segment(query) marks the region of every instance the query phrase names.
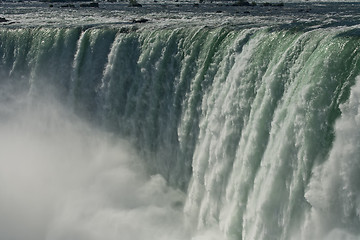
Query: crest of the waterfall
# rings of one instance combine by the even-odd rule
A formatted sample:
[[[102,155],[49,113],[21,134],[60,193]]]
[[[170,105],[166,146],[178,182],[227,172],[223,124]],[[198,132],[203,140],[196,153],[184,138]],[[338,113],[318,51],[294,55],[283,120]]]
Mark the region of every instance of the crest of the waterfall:
[[[185,212],[191,220],[191,225],[198,229],[216,228],[219,226],[229,239],[289,239],[300,234],[303,222],[311,207],[303,195],[310,180],[313,167],[325,161],[333,139],[333,125],[336,118],[340,115],[339,104],[347,98],[349,88],[355,81],[358,54],[352,54],[356,45],[350,40],[338,38],[336,31],[328,32],[317,30],[303,33],[275,32],[255,33],[249,38],[233,60],[224,77],[215,78],[211,89],[204,95],[199,137],[194,154],[193,163],[193,176],[190,184]],[[352,70],[345,74],[340,70],[344,62],[350,63]],[[349,210],[352,214],[356,214],[353,208]],[[351,220],[352,224],[357,225],[356,221]]]
[[[311,211],[308,217],[307,228],[304,239],[357,239],[360,237],[359,233],[360,217],[360,179],[359,174],[360,168],[359,164],[360,148],[360,134],[359,130],[360,124],[360,79],[358,76],[356,85],[352,87],[349,100],[341,106],[342,116],[336,121],[335,128],[335,139],[327,161],[313,171],[314,176],[305,195],[312,207]]]
[[[119,28],[111,27],[4,29],[0,30],[0,131],[1,150],[0,187],[0,207],[7,213],[0,216],[0,229],[20,237],[32,232],[35,240],[47,235],[49,240],[71,238],[91,240],[124,238],[131,239],[188,239],[192,237],[182,228],[182,209],[186,198],[185,215],[195,239],[229,239],[284,240],[319,236],[333,238],[358,234],[359,214],[357,147],[358,135],[355,130],[358,125],[358,84],[350,91],[360,70],[359,40],[345,29],[334,28],[316,29],[253,28],[249,29],[230,26],[210,27]],[[6,228],[19,220],[16,215],[24,216],[18,226],[27,226],[35,212],[44,214],[20,236],[19,228]],[[28,184],[33,185],[39,194],[29,194]],[[25,98],[27,112],[22,105],[12,103]],[[18,169],[18,165],[26,166],[30,170]],[[37,211],[44,202],[45,211]],[[119,136],[128,140],[118,140]]]
[[[192,226],[200,229],[205,228],[213,227],[218,225],[220,208],[225,196],[226,186],[231,169],[242,126],[246,120],[250,105],[248,101],[252,102],[251,93],[251,86],[256,82],[246,81],[240,76],[246,74],[245,70],[248,66],[250,57],[254,52],[254,47],[261,39],[261,35],[248,43],[252,30],[246,30],[236,37],[225,53],[222,60],[218,66],[218,70],[210,89],[203,97],[202,110],[202,118],[200,122],[200,132],[193,159],[193,177],[188,192],[187,202],[185,208],[185,212]],[[239,99],[247,99],[240,103]],[[246,85],[250,85],[248,89]]]
[[[87,29],[82,32],[76,42],[76,51],[73,55],[72,67],[66,71],[71,72],[69,87],[69,101],[71,106],[78,114],[83,115],[95,122],[100,118],[100,112],[101,106],[99,106],[100,98],[98,90],[102,83],[101,81],[104,69],[106,67],[109,50],[114,41],[114,39],[118,30],[114,29],[109,29]]]

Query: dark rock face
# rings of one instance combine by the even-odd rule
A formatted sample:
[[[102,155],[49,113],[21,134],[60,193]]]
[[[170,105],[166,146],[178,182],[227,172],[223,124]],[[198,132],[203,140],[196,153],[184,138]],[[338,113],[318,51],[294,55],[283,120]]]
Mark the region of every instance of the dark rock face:
[[[150,20],[143,18],[139,18],[141,19],[134,19],[133,18],[132,23],[145,23],[149,21]]]
[[[75,5],[73,4],[64,4],[66,5],[62,5],[59,7],[64,8],[75,8]]]
[[[93,2],[86,4],[87,3],[81,4],[80,3],[80,7],[91,7],[98,8],[99,7],[99,3],[95,2]]]
[[[284,3],[283,2],[277,3],[272,3],[267,2],[263,3],[263,6],[270,7],[268,6],[273,7],[283,7],[284,5]]]
[[[0,23],[6,22],[10,21],[6,19],[7,18],[0,17]]]
[[[248,1],[244,0],[241,0],[237,1],[237,2],[232,5],[234,6],[250,6],[251,5]]]
[[[141,3],[140,5],[136,0],[130,0],[129,3],[129,5],[127,6],[132,7],[142,7]]]

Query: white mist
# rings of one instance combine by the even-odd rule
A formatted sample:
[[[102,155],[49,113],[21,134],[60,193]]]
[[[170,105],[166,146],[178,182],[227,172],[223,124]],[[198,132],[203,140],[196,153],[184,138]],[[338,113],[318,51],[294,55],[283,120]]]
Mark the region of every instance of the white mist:
[[[160,175],[152,176],[148,175],[134,149],[126,141],[118,139],[93,128],[76,117],[59,104],[49,99],[25,103],[31,99],[23,98],[19,103],[1,104],[0,133],[0,234],[2,240],[58,240],[75,239],[79,240],[146,239],[187,239],[182,222],[182,203],[185,197],[183,192],[169,188],[165,180]]]

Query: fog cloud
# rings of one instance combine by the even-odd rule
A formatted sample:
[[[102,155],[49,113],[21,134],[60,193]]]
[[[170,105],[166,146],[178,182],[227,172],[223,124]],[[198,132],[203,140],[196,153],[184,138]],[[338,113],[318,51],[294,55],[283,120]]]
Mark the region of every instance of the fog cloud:
[[[2,240],[111,240],[120,239],[124,240],[163,239],[171,240],[190,239],[183,227],[182,206],[185,197],[183,192],[168,187],[166,182],[160,175],[148,176],[139,157],[129,143],[96,129],[80,120],[60,104],[48,99],[29,102],[28,98],[17,98],[17,103],[0,103],[0,234]]]

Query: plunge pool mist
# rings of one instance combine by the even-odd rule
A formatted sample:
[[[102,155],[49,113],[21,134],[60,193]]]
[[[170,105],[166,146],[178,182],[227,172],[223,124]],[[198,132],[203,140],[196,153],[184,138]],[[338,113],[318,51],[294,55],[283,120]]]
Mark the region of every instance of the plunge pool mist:
[[[1,120],[0,139],[1,148],[0,157],[0,213],[0,227],[1,239],[25,239],[29,240],[46,239],[133,239],[186,239],[187,236],[182,227],[183,223],[181,210],[185,197],[183,192],[169,188],[161,175],[148,176],[139,157],[128,142],[100,131],[81,120],[52,99],[44,99],[32,101],[27,97],[17,96],[16,103],[1,105],[1,112],[7,115]]]

